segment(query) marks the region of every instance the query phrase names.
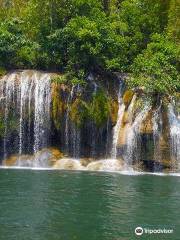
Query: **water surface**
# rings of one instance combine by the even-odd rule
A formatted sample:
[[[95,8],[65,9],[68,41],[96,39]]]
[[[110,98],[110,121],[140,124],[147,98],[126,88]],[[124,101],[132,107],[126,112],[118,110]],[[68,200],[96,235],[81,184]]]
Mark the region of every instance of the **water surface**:
[[[115,173],[75,172],[57,171],[44,171],[0,169],[0,240],[71,240],[75,239],[80,240],[122,240],[145,239],[167,239],[180,240],[180,178],[172,176],[156,176],[150,175],[128,176]],[[168,235],[145,236],[137,238],[134,233],[134,229],[138,226],[148,227],[150,228],[165,227],[174,229],[174,234]]]

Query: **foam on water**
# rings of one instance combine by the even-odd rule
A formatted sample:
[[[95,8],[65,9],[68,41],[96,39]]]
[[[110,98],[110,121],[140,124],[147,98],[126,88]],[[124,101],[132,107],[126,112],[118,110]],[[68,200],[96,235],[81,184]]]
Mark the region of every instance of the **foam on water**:
[[[169,173],[149,172],[137,171],[132,169],[128,170],[124,169],[117,171],[118,170],[113,170],[110,166],[109,170],[108,168],[99,170],[91,170],[87,168],[81,169],[83,168],[75,169],[65,169],[59,168],[61,169],[50,167],[43,167],[45,168],[39,167],[28,167],[10,166],[0,166],[0,169],[21,170],[41,171],[65,171],[69,172],[73,171],[78,172],[93,172],[97,174],[100,173],[113,173],[130,176],[135,176],[148,175],[165,177],[169,176],[176,177],[180,177],[180,173]],[[73,161],[79,161],[76,159],[70,159]],[[106,161],[104,160],[99,160],[102,161]]]

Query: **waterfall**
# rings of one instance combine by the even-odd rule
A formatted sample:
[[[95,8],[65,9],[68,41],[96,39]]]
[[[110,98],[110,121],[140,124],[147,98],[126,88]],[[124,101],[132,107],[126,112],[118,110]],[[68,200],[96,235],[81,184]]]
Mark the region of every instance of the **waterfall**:
[[[24,118],[27,109],[26,106],[26,102],[28,94],[28,93],[31,88],[29,85],[29,77],[25,72],[23,72],[20,77],[20,83],[18,87],[19,87],[18,92],[18,96],[17,101],[20,107],[20,112],[19,129],[19,154],[21,155],[23,151],[24,127],[24,122],[25,116]]]
[[[9,127],[9,125],[12,120],[19,126],[16,131],[15,139],[19,138],[17,146],[19,155],[25,153],[29,150],[30,146],[33,141],[32,148],[33,152],[36,152],[42,148],[47,146],[48,140],[48,135],[50,128],[50,116],[51,94],[50,74],[42,73],[34,71],[27,71],[17,72],[9,74],[0,80],[0,99],[5,99],[0,102],[1,108],[4,108],[4,158],[6,158],[8,154],[7,144],[10,133],[11,124]],[[30,141],[31,135],[33,139]]]
[[[83,125],[79,124],[81,120],[77,114],[81,107],[82,99],[88,102],[92,98],[92,94],[96,96],[99,87],[92,76],[89,76],[89,86],[87,94],[79,85],[73,85],[67,95],[67,88],[59,88],[60,102],[60,106],[63,106],[57,120],[62,121],[61,128],[56,129],[54,124],[51,132],[51,99],[51,74],[36,71],[24,70],[9,73],[0,79],[0,123],[1,132],[0,136],[1,144],[1,155],[4,160],[4,165],[12,160],[12,165],[36,167],[48,166],[47,155],[42,149],[51,146],[49,140],[56,141],[54,146],[60,148],[70,158],[78,159],[82,156],[87,157],[89,162],[94,158],[109,162],[121,164],[125,170],[129,170],[133,167],[137,168],[141,165],[154,171],[161,171],[164,169],[170,169],[180,168],[180,118],[177,103],[172,101],[169,105],[168,112],[166,105],[163,101],[157,106],[152,105],[146,97],[135,94],[126,101],[125,94],[123,100],[123,83],[120,82],[118,94],[118,108],[116,125],[112,128],[111,114],[107,120],[106,125],[99,129],[91,118],[87,118]],[[57,141],[60,135],[62,141]],[[44,154],[42,161],[41,154]],[[123,163],[120,158],[124,159]]]
[[[34,102],[35,107],[34,114],[34,152],[36,152],[43,147],[44,147],[48,145],[48,141],[50,126],[50,114],[51,94],[51,90],[50,77],[48,74],[44,74],[41,76],[35,75],[34,82],[35,87],[34,94]]]
[[[170,104],[169,105],[169,115],[170,133],[170,140],[171,154],[172,162],[175,162],[180,168],[180,117],[177,113],[176,115],[174,104],[172,103]]]
[[[97,129],[96,129],[94,124],[92,120],[91,122],[91,127],[90,125],[91,131],[91,157],[94,158],[96,157],[96,133]],[[91,73],[89,76],[89,79],[93,87],[93,89],[92,96],[96,96],[98,88],[98,86],[95,81],[94,77]]]
[[[91,122],[91,127],[90,125],[91,132],[90,136],[91,144],[91,151],[90,156],[93,158],[97,157],[96,156],[96,130],[93,122]]]
[[[14,73],[9,76],[6,76],[1,79],[0,84],[1,93],[0,91],[0,97],[2,100],[0,103],[1,104],[1,108],[4,108],[4,140],[3,146],[4,158],[8,157],[7,156],[7,152],[8,130],[8,116],[10,108],[14,105],[14,94],[15,82],[17,75],[18,74]],[[12,102],[12,106],[11,104]]]
[[[72,104],[75,93],[75,91],[77,91],[79,90],[75,88],[77,87],[73,85],[69,94],[67,101],[67,109],[65,119],[65,145],[67,154],[72,154],[72,157],[76,159],[78,159],[80,154],[80,139],[81,141],[80,134],[81,136],[80,131],[75,124],[70,119],[71,104]]]
[[[119,107],[117,119],[117,122],[113,130],[113,140],[112,144],[111,157],[112,159],[116,159],[117,157],[117,148],[119,136],[119,133],[122,125],[122,121],[125,109],[125,105],[123,104],[122,97],[122,84],[120,84],[120,86],[118,96],[118,101]]]
[[[131,123],[132,125],[134,111],[133,110],[135,102],[137,97],[136,94],[134,94],[130,104],[128,108],[128,115],[129,123]]]
[[[70,151],[70,121],[69,117],[70,111],[70,105],[72,101],[74,94],[74,87],[75,89],[74,85],[73,85],[70,93],[67,100],[67,109],[66,113],[65,126],[65,144],[67,153],[71,152]]]
[[[126,147],[125,151],[123,155],[125,162],[127,168],[132,165],[133,162],[137,163],[140,161],[141,145],[141,141],[139,132],[141,123],[145,118],[146,117],[148,112],[150,109],[150,107],[148,103],[145,103],[145,107],[138,113],[134,121],[127,131],[126,140]],[[133,105],[135,100],[135,98],[132,102]],[[132,105],[128,108],[132,109]],[[131,109],[130,114],[132,114],[132,110]]]
[[[81,148],[80,143],[80,139],[81,141],[80,134],[80,130],[73,124],[72,128],[73,144],[73,158],[78,159],[80,158],[80,146]]]
[[[154,159],[156,162],[160,162],[162,158],[162,154],[160,148],[160,140],[162,132],[162,120],[160,108],[158,109],[154,112],[152,122],[153,120],[153,133],[154,149]],[[156,167],[154,163],[154,170],[156,170]]]
[[[110,132],[109,128],[110,130],[109,124],[110,126],[110,119],[109,116],[107,121],[106,128],[106,159],[108,157],[109,153],[110,138]]]

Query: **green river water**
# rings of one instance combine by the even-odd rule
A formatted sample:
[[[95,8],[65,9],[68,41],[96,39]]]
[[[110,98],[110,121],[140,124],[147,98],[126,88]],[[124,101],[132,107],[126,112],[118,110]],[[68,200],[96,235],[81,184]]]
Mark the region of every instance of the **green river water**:
[[[116,173],[73,172],[59,171],[51,171],[7,169],[0,169],[0,240],[122,240],[145,239],[165,239],[180,240],[180,178],[173,176],[137,175],[123,175]],[[144,234],[138,238],[133,231],[138,226],[149,228],[160,228],[173,229],[173,234]]]

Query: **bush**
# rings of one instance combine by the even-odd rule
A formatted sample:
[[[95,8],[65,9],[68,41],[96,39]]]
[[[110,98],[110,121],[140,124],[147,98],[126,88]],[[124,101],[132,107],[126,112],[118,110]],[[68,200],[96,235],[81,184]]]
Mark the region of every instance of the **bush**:
[[[180,51],[179,47],[162,35],[157,34],[152,37],[152,42],[148,44],[147,49],[143,51],[143,53],[137,56],[132,66],[132,74],[130,75],[129,84],[132,87],[143,87],[146,93],[151,93],[172,94],[175,92],[180,90],[179,58]]]

